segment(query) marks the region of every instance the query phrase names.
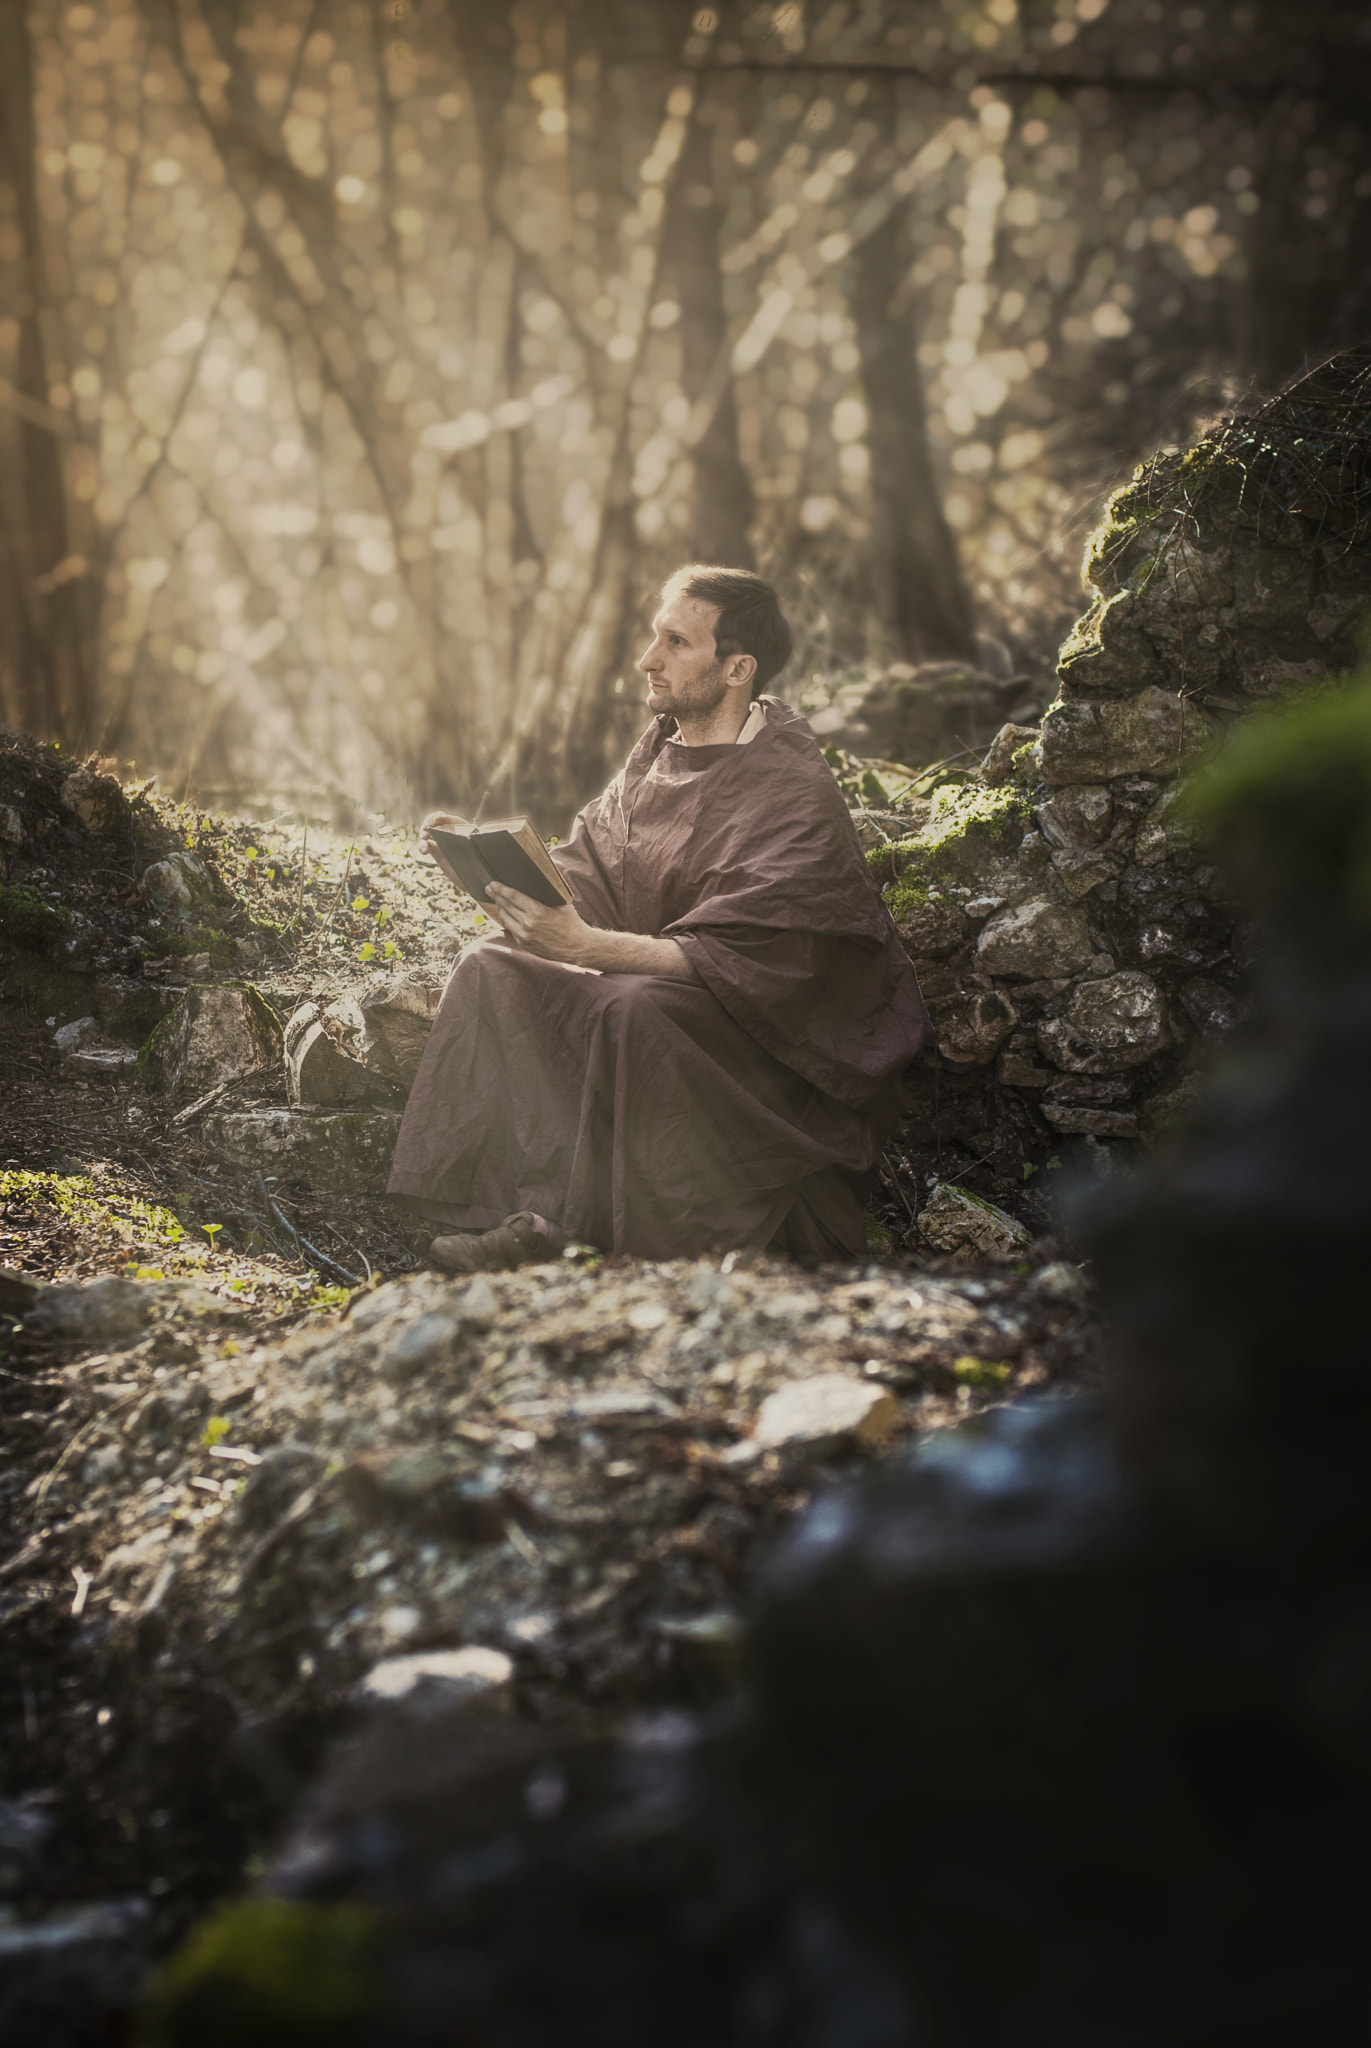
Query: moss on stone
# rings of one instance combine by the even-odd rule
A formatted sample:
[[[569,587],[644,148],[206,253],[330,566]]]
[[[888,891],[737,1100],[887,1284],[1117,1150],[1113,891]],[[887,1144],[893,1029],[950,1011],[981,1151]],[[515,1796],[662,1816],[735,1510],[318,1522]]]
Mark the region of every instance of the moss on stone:
[[[27,886],[0,885],[0,942],[7,942],[35,951],[42,950],[54,941],[70,925],[71,913],[65,906],[50,903],[36,890]]]
[[[1322,928],[1328,912],[1363,926],[1371,925],[1371,670],[1366,670],[1349,685],[1334,685],[1281,708],[1249,717],[1231,730],[1222,755],[1190,783],[1176,805],[1177,820],[1190,819],[1232,867],[1246,874],[1258,895],[1278,910],[1291,912],[1312,931]]]
[[[153,933],[150,944],[153,954],[165,958],[181,958],[207,953],[213,966],[222,969],[233,964],[236,957],[235,942],[229,935],[215,928],[197,924],[186,931]]]
[[[1009,841],[1029,824],[1032,809],[1022,793],[1010,785],[945,784],[934,793],[930,818],[922,832],[907,840],[875,850],[866,857],[873,873],[882,884],[885,901],[897,923],[919,904],[927,903],[937,882],[974,879],[988,854],[1007,850]]]
[[[351,2023],[365,2017],[375,2006],[376,1917],[364,1908],[266,1897],[235,1901],[211,1915],[156,1972],[147,1995],[137,2038],[140,2048],[215,2048],[215,2044],[251,2040],[259,2048],[323,2048]]]

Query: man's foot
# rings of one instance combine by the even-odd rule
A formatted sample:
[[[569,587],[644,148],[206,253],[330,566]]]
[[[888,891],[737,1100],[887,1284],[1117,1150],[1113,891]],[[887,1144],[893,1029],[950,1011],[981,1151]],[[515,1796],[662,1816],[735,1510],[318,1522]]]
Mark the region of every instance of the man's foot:
[[[509,1216],[498,1226],[486,1231],[435,1237],[430,1248],[430,1262],[441,1270],[453,1274],[510,1269],[524,1264],[546,1262],[557,1257],[564,1240],[532,1212],[522,1211]]]

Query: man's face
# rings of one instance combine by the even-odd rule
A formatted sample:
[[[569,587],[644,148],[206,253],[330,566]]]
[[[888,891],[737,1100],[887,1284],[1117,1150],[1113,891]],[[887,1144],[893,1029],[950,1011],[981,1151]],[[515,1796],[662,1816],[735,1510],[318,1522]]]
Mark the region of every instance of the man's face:
[[[718,706],[727,694],[726,664],[717,657],[714,632],[719,608],[687,596],[680,596],[663,605],[652,622],[653,639],[636,664],[648,678],[647,703],[653,714],[705,714]]]

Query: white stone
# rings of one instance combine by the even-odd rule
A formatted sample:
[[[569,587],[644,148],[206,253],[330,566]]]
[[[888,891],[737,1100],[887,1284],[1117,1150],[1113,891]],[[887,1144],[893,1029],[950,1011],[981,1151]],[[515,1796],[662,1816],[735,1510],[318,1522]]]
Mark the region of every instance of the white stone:
[[[898,1404],[884,1387],[840,1374],[826,1374],[784,1384],[767,1397],[758,1413],[753,1442],[764,1449],[790,1444],[837,1443],[846,1440],[871,1448],[888,1442],[899,1420]]]
[[[98,1031],[97,1019],[91,1015],[66,1024],[56,1031],[53,1042],[57,1049],[65,1053],[73,1053]]]
[[[999,912],[983,929],[977,946],[976,963],[983,973],[1034,980],[1061,979],[1085,972],[1095,952],[1084,911],[1040,898]]]
[[[148,1078],[167,1092],[181,1091],[197,1096],[224,1082],[281,1058],[281,1028],[263,1000],[250,987],[227,984],[215,987],[192,987],[158,1029],[148,1046]]]
[[[474,1645],[450,1651],[425,1651],[385,1659],[372,1668],[360,1684],[363,1695],[375,1700],[395,1701],[405,1698],[425,1679],[489,1700],[510,1688],[515,1670],[512,1659],[502,1651]]]

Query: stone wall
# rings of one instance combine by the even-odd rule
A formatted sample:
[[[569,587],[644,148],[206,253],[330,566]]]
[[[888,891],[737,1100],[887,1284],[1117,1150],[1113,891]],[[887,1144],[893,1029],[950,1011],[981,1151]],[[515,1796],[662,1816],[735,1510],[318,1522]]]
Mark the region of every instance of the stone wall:
[[[1150,462],[1112,500],[1085,556],[1094,601],[1061,652],[1057,695],[1038,725],[1006,725],[976,774],[942,783],[927,804],[906,807],[912,835],[896,841],[890,816],[867,824],[868,854],[919,974],[938,1040],[912,1077],[898,1149],[915,1174],[952,1177],[1032,1216],[1051,1160],[1160,1136],[1184,1107],[1205,1053],[1242,1018],[1252,941],[1223,876],[1195,843],[1178,798],[1179,772],[1215,751],[1227,726],[1261,706],[1353,668],[1371,589],[1371,548],[1363,480],[1368,408],[1331,417],[1346,395],[1337,364],[1317,380],[1186,452]]]

